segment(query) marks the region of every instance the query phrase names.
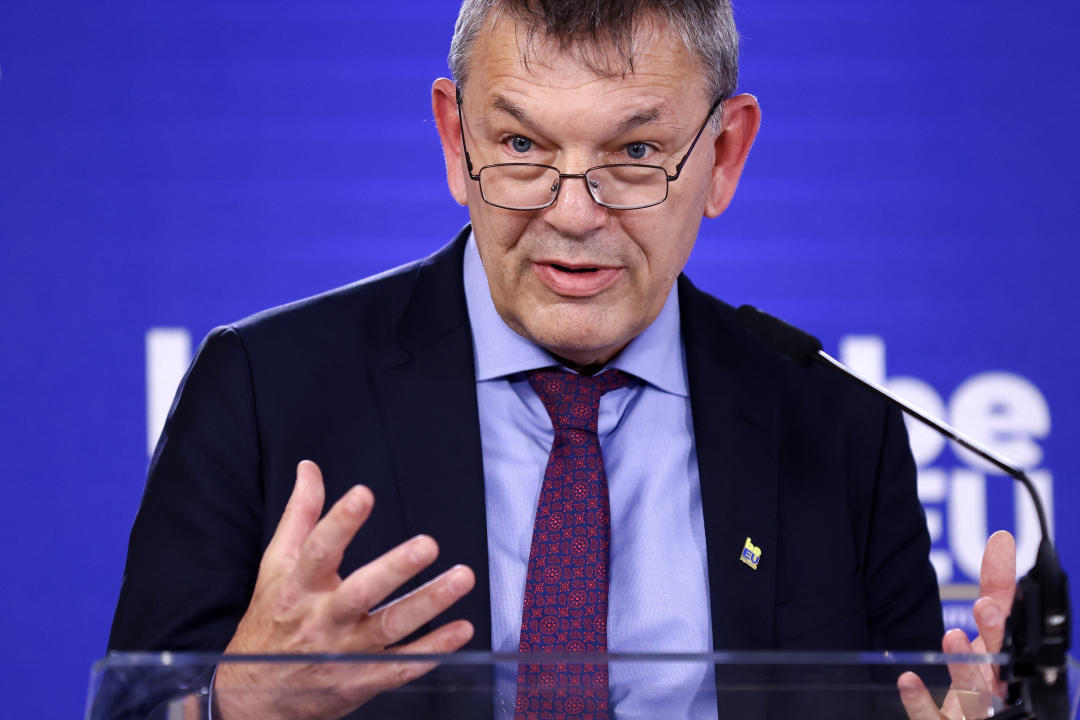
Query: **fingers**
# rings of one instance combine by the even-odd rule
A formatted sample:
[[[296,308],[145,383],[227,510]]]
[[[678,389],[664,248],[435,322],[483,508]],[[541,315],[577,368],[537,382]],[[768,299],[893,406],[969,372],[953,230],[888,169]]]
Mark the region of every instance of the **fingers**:
[[[940,712],[936,704],[920,678],[914,673],[909,671],[902,674],[898,679],[897,685],[900,692],[901,701],[908,716],[909,720],[941,720],[947,717]]]
[[[987,652],[996,653],[1001,649],[1004,632],[1004,622],[1011,610],[1016,584],[1015,542],[1011,534],[1005,531],[998,531],[989,538],[984,553],[980,573],[980,597],[974,607],[975,620]]]
[[[384,691],[398,687],[414,680],[433,669],[438,663],[413,661],[403,662],[387,662],[374,663],[369,668],[372,674],[364,678],[360,692],[362,700]],[[420,655],[452,653],[464,646],[473,637],[474,629],[469,621],[459,620],[443,626],[406,645],[389,650],[389,654],[413,654]]]
[[[943,650],[949,654],[995,653],[1000,651],[1004,635],[1005,620],[1011,609],[1015,587],[1015,541],[1009,533],[1001,531],[991,536],[987,542],[980,573],[980,597],[973,609],[979,636],[972,644],[961,630],[950,630],[943,639]],[[925,720],[945,718],[988,717],[993,714],[995,699],[993,689],[997,684],[996,668],[989,665],[977,665],[973,663],[949,663],[948,667],[952,681],[950,691],[941,710],[937,709],[932,698],[919,678],[912,673],[905,673],[898,681],[902,702],[911,720]]]
[[[474,629],[470,621],[458,620],[445,625],[406,645],[393,648],[388,653],[409,655],[446,654],[454,652],[462,648],[474,636]],[[395,673],[392,666],[388,667],[391,675],[390,680],[401,680],[396,684],[402,684],[418,677],[432,668],[435,664],[408,663],[403,672]]]
[[[458,620],[447,624],[408,644],[392,648],[388,652],[395,654],[441,654],[454,652],[462,648],[474,636],[474,626],[467,620]]]
[[[398,642],[443,612],[470,590],[475,585],[475,575],[467,566],[457,565],[423,586],[383,607],[371,615],[369,620],[372,639],[380,649]]]
[[[980,594],[989,595],[1011,599],[1015,588],[1016,568],[1016,555],[1015,540],[1009,532],[1000,529],[990,537],[985,548],[980,571]]]
[[[297,558],[304,541],[315,526],[322,511],[325,495],[321,471],[314,462],[304,460],[298,464],[295,484],[285,509],[266,551],[267,556],[274,557]]]
[[[346,492],[320,520],[326,494],[321,473],[315,464],[306,460],[298,465],[295,485],[260,566],[254,594],[225,652],[239,653],[287,653],[381,651],[407,637],[449,607],[473,587],[476,578],[468,568],[457,566],[410,594],[376,611],[370,610],[435,560],[439,550],[433,538],[419,535],[341,580],[338,574],[344,552],[372,511],[374,498],[370,490],[358,485]],[[314,693],[296,717],[340,717],[380,690],[406,683],[433,667],[433,663],[397,662],[374,664],[364,672],[350,671],[347,678],[329,674],[334,693]],[[280,705],[285,698],[275,692],[298,681],[312,688],[324,687],[328,679],[324,666],[305,665],[298,670],[283,666],[251,679],[245,685],[267,691],[252,694],[263,699],[250,709],[254,718],[295,710]],[[474,627],[463,621],[450,624],[420,638],[402,651],[423,653],[453,652],[471,639]],[[226,667],[217,675],[216,686],[233,681],[232,673]]]
[[[982,666],[967,661],[967,663],[949,663],[948,668],[952,681],[949,695],[959,706],[964,717],[971,718],[987,717],[991,715],[994,697]],[[949,654],[971,654],[977,651],[962,630],[955,629],[947,632],[943,640],[943,650]]]
[[[369,516],[375,500],[370,490],[362,486],[354,486],[337,501],[323,519],[316,524],[303,542],[294,572],[294,579],[302,588],[313,589],[325,588],[328,582],[337,583],[337,571],[346,547]]]
[[[977,600],[972,610],[979,633],[978,640],[981,647],[976,647],[976,651],[983,651],[989,653],[995,653],[1001,650],[1004,638],[1006,613],[992,598],[983,596]]]
[[[438,557],[438,546],[430,536],[419,535],[399,545],[368,564],[358,569],[345,579],[335,594],[328,609],[332,621],[339,623],[351,623],[361,618],[370,610],[382,602],[399,587],[433,562]]]

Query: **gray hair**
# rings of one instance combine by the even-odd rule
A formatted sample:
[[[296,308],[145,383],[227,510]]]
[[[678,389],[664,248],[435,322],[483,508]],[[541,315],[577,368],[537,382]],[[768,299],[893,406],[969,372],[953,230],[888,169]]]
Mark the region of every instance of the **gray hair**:
[[[462,86],[467,78],[473,46],[479,34],[494,12],[496,18],[503,13],[510,15],[524,31],[523,51],[526,60],[538,34],[542,40],[552,40],[560,50],[572,50],[583,65],[602,74],[611,74],[603,48],[614,48],[626,71],[633,71],[635,34],[642,23],[654,19],[665,20],[670,28],[698,59],[705,73],[706,86],[711,99],[731,97],[737,86],[739,40],[733,17],[730,0],[463,0],[452,39],[448,61],[452,76]]]

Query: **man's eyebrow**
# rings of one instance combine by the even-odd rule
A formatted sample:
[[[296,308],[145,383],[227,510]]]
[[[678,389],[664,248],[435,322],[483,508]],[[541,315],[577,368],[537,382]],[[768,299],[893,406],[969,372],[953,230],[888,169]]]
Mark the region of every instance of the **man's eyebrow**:
[[[530,127],[534,127],[532,123],[524,109],[516,105],[508,99],[501,95],[495,95],[492,100],[491,106],[495,109],[506,113],[522,124]]]
[[[620,135],[642,126],[662,120],[666,114],[664,108],[660,106],[655,106],[646,110],[636,112],[619,123],[616,128],[616,135]],[[509,115],[522,124],[531,128],[536,128],[525,110],[502,95],[495,95],[492,100],[491,107]]]
[[[641,126],[656,122],[662,119],[665,114],[663,109],[659,105],[644,111],[638,112],[622,121],[618,126],[616,135],[621,135]]]

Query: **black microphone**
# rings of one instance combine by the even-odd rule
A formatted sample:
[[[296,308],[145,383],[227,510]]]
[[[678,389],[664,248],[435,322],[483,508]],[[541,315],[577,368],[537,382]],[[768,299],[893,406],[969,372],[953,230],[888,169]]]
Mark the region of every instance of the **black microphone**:
[[[862,377],[823,351],[821,342],[813,336],[752,306],[744,305],[736,309],[736,321],[746,330],[800,366],[807,367],[816,362],[827,366],[884,398],[893,405],[986,460],[1023,484],[1032,498],[1038,517],[1042,537],[1034,566],[1018,583],[1011,613],[1006,623],[1003,651],[1010,655],[1010,663],[1002,669],[1002,679],[1008,683],[1007,709],[994,715],[995,720],[1066,720],[1069,713],[1066,658],[1070,640],[1067,579],[1050,539],[1044,508],[1034,485],[1024,472],[997,454],[938,419],[911,405],[884,387]]]

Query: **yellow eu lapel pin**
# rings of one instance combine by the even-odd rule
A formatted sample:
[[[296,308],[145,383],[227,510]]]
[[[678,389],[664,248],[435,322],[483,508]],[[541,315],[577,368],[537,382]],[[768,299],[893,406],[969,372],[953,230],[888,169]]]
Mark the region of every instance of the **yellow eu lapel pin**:
[[[760,561],[762,552],[760,548],[753,545],[750,537],[747,537],[740,556],[741,561],[753,569],[756,570]]]

